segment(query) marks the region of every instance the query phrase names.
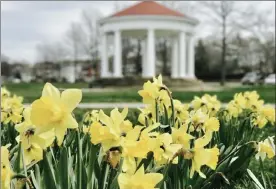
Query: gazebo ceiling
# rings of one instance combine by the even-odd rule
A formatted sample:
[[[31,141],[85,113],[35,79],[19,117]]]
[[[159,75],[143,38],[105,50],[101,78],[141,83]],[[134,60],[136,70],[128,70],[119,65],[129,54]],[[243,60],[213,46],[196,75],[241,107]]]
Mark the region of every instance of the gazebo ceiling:
[[[143,1],[141,2],[123,10],[116,13],[110,16],[113,17],[129,16],[140,15],[152,15],[159,16],[157,15],[164,16],[174,16],[183,17],[185,16],[181,13],[174,10],[168,8],[156,2],[152,1]]]

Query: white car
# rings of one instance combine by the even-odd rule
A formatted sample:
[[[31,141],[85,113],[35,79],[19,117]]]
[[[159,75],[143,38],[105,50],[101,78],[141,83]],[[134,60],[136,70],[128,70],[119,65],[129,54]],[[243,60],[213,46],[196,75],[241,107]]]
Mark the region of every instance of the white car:
[[[260,84],[261,80],[262,77],[260,73],[254,72],[250,72],[246,73],[244,77],[241,79],[241,83],[244,85],[248,84],[252,85],[256,84]]]
[[[275,78],[276,80],[275,75],[276,74],[270,74],[269,76],[265,78],[264,83],[267,84],[275,84]]]

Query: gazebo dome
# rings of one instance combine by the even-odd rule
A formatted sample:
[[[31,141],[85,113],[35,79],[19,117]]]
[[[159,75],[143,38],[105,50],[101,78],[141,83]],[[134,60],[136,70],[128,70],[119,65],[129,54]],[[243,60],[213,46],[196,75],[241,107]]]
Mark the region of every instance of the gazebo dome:
[[[197,20],[153,1],[144,1],[104,18],[99,21],[100,29],[102,37],[101,40],[101,78],[110,77],[123,77],[122,68],[122,38],[125,37],[138,38],[142,43],[142,71],[141,76],[145,78],[149,78],[156,75],[156,61],[157,63],[155,43],[157,38],[164,37],[172,39],[172,56],[170,60],[170,70],[172,78],[195,78],[194,71],[194,39],[195,27],[198,23]],[[113,49],[113,63],[112,70],[109,64],[109,54],[107,50],[109,45],[108,36],[111,36]]]
[[[154,15],[171,16],[178,16],[182,17],[185,16],[181,13],[174,10],[168,8],[160,4],[153,1],[144,1],[130,7],[116,13],[111,16],[112,17],[124,16],[137,15]]]

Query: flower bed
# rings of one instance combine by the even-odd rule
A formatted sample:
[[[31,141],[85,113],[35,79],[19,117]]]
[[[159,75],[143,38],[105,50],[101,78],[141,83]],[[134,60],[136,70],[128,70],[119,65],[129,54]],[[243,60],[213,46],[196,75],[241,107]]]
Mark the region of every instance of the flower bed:
[[[226,107],[222,108],[216,96],[205,95],[201,97],[195,97],[191,103],[185,105],[173,98],[171,91],[163,84],[161,75],[159,77],[145,83],[142,90],[138,92],[147,108],[141,109],[134,123],[126,119],[128,112],[127,107],[121,111],[113,109],[108,116],[103,110],[93,110],[84,114],[81,122],[77,122],[72,112],[81,101],[82,95],[81,90],[75,89],[67,89],[61,92],[50,83],[46,83],[43,89],[41,97],[33,102],[30,107],[23,109],[21,97],[12,96],[5,88],[1,88],[1,174],[1,188],[61,188],[122,189],[181,188],[229,188],[234,186],[237,179],[245,174],[249,175],[254,186],[266,188],[274,187],[271,179],[262,171],[262,181],[258,180],[248,168],[250,161],[254,158],[258,159],[262,170],[264,158],[275,158],[275,142],[272,136],[264,139],[260,134],[261,129],[275,124],[275,108],[264,105],[264,101],[259,99],[259,95],[255,91],[236,94]]]

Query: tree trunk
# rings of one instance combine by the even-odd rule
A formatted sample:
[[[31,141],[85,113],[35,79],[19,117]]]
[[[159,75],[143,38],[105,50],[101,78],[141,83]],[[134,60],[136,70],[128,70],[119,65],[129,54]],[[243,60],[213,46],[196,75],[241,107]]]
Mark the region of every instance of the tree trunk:
[[[221,59],[222,57],[221,66],[221,80],[220,85],[223,86],[224,86],[226,77],[226,18],[224,15],[223,19],[222,32],[222,55]]]
[[[142,40],[138,39],[138,48],[136,57],[135,61],[136,69],[136,74],[141,74],[142,69],[141,62],[141,54],[140,56],[141,50],[141,41]]]
[[[168,55],[167,50],[168,52],[167,44],[167,40],[166,40],[162,43],[163,49],[163,51],[161,51],[162,55],[161,54],[162,58],[163,65],[162,74],[165,76],[169,75],[168,74],[167,64],[168,62]]]

